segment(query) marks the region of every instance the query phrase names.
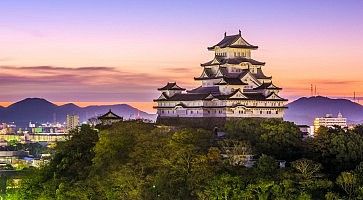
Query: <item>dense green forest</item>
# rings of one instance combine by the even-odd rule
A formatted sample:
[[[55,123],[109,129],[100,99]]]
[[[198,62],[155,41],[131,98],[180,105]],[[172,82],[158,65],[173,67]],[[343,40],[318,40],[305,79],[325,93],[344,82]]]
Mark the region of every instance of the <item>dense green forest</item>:
[[[279,120],[265,119],[247,119],[227,122],[223,130],[228,134],[222,138],[218,138],[213,131],[193,128],[161,126],[139,122],[121,122],[109,127],[101,127],[98,131],[88,126],[82,126],[80,130],[72,132],[73,136],[67,141],[58,143],[53,157],[50,163],[39,169],[30,169],[17,188],[7,190],[7,199],[33,199],[81,200],[85,199],[100,200],[123,200],[152,199],[175,200],[181,199],[222,200],[257,199],[261,200],[276,199],[326,199],[330,200],[341,199],[363,199],[363,127],[359,126],[352,130],[333,129],[321,128],[314,138],[302,139],[299,129],[292,123]],[[255,162],[252,167],[246,167],[249,155],[253,155]],[[280,166],[281,161],[286,161],[286,167]]]

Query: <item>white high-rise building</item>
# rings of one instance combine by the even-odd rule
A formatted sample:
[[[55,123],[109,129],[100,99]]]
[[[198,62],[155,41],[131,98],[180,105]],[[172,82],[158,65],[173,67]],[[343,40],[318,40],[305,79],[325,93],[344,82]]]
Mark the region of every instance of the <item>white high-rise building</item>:
[[[219,117],[223,118],[250,117],[279,118],[283,118],[287,100],[279,96],[279,92],[283,89],[276,86],[272,81],[272,77],[264,74],[262,69],[265,67],[265,63],[252,59],[252,51],[259,48],[251,44],[241,37],[241,31],[240,34],[225,36],[219,43],[208,48],[208,50],[213,51],[215,56],[211,61],[201,64],[203,71],[199,77],[193,78],[197,81],[200,81],[201,85],[195,89],[187,90],[179,86],[174,82],[170,82],[165,86],[158,89],[161,93],[160,98],[155,99],[157,112],[159,118],[172,118],[179,117],[184,118]]]
[[[326,127],[331,128],[335,126],[338,126],[342,128],[347,128],[347,118],[344,118],[340,112],[339,112],[337,117],[333,117],[333,115],[329,114],[328,113],[325,117],[321,117],[315,118],[314,123],[314,131],[315,133],[318,131],[319,127],[323,126]]]
[[[77,115],[67,115],[66,120],[66,127],[67,131],[69,131],[78,127],[79,125],[79,116]]]

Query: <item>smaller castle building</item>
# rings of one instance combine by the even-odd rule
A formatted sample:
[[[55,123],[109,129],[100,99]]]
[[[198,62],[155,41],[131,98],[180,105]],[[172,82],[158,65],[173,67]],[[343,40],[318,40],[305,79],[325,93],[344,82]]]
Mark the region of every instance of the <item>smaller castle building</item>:
[[[103,125],[110,125],[117,122],[123,121],[123,117],[121,117],[111,111],[111,108],[107,113],[103,115],[98,117],[98,119],[101,123]]]

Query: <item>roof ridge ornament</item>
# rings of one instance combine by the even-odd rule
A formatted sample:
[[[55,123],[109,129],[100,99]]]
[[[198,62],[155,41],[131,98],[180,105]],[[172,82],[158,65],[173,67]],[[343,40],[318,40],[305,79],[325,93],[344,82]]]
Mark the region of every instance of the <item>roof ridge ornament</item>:
[[[228,36],[227,35],[226,31],[224,34],[224,37]]]
[[[239,36],[241,36],[241,30],[239,28]]]

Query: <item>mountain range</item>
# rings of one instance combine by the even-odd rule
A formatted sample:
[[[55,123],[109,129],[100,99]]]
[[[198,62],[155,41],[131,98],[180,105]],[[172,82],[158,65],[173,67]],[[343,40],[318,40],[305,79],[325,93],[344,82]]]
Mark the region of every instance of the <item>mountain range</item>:
[[[58,106],[44,99],[38,98],[28,98],[6,107],[0,107],[0,122],[13,122],[21,127],[25,127],[30,121],[39,123],[52,122],[55,120],[59,122],[65,122],[67,114],[74,114],[79,115],[81,121],[85,121],[90,118],[99,116],[111,110],[118,115],[124,117],[124,119],[135,118],[138,116],[145,119],[155,120],[157,115],[144,112],[126,104],[104,105],[81,107],[71,103]],[[313,97],[303,97],[288,104],[284,119],[299,124],[312,125],[313,121],[315,117],[322,117],[328,114],[333,114],[335,117],[340,112],[347,118],[349,123],[363,123],[363,106],[359,104],[346,99],[335,99],[319,96]]]
[[[44,99],[38,98],[28,98],[21,101],[15,103],[7,107],[0,107],[0,122],[13,122],[17,125],[21,127],[25,127],[30,121],[32,122],[43,123],[56,121],[59,122],[65,122],[67,114],[74,114],[79,115],[81,122],[86,121],[90,118],[98,116],[104,114],[110,110],[116,114],[120,116],[124,117],[124,119],[135,118],[138,116],[145,119],[156,120],[156,114],[149,114],[145,112],[139,110],[127,104],[105,105],[90,106],[84,107],[80,107],[72,103],[67,104],[59,106]]]
[[[288,104],[288,109],[286,110],[284,118],[285,120],[294,122],[298,124],[312,125],[314,118],[319,117],[323,117],[327,114],[331,114],[336,117],[339,112],[345,117],[347,118],[348,122],[354,124],[363,123],[363,106],[359,104],[346,99],[334,99],[326,97],[318,96],[312,97],[303,97],[296,100]]]

